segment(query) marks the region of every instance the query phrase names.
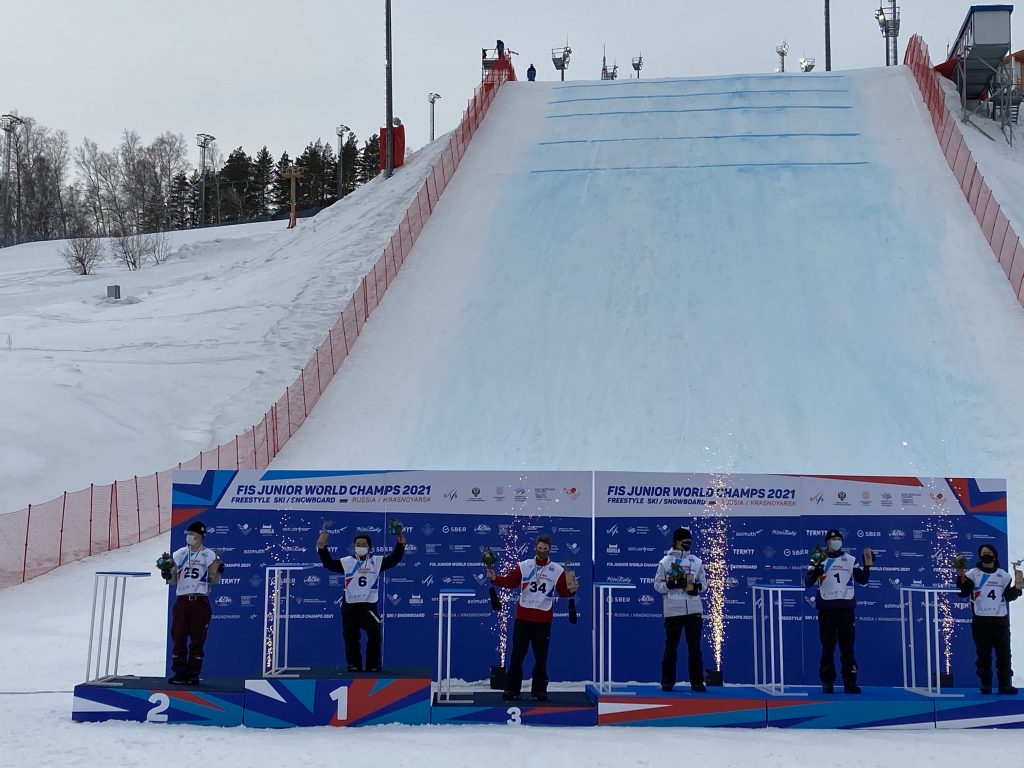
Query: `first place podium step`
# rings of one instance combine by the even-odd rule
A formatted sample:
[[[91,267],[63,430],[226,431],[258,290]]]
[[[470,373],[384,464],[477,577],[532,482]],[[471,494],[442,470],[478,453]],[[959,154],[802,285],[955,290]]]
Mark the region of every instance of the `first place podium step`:
[[[298,677],[249,679],[245,681],[245,703],[243,724],[250,727],[277,728],[319,726],[324,725],[346,727],[391,723],[412,724],[426,724],[430,722],[431,677],[427,670],[386,670],[376,673],[364,673],[325,669],[304,670]]]

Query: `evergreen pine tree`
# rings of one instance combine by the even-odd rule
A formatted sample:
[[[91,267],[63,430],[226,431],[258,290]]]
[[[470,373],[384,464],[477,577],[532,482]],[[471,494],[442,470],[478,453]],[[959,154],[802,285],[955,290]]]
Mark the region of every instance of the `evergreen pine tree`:
[[[173,177],[168,196],[168,209],[169,225],[171,229],[184,229],[190,226],[189,202],[190,192],[188,178],[184,172],[180,172]]]
[[[252,162],[241,146],[232,151],[218,173],[221,189],[221,204],[220,221],[235,221],[247,218],[252,214],[245,207],[253,171]]]
[[[271,204],[274,213],[282,213],[288,211],[290,202],[290,181],[281,176],[281,172],[287,168],[291,167],[292,163],[288,153],[284,152],[274,167],[271,198]]]
[[[371,180],[379,174],[380,152],[379,135],[373,135],[366,141],[357,163],[357,184],[363,184]]]
[[[348,137],[342,148],[342,167],[343,177],[342,196],[349,194],[356,188],[358,182],[357,175],[357,164],[359,156],[359,151],[354,132],[351,132]]]
[[[250,187],[249,202],[249,208],[253,216],[260,217],[266,216],[271,213],[271,197],[274,178],[274,161],[266,146],[263,146],[254,158],[253,163],[252,183]]]

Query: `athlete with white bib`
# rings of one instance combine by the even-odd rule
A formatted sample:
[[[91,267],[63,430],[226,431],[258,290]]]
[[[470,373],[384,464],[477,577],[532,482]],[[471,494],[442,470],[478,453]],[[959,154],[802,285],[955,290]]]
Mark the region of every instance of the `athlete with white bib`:
[[[381,573],[399,564],[404,554],[406,541],[403,532],[399,532],[395,549],[388,556],[372,555],[372,540],[368,534],[360,533],[354,539],[354,555],[336,559],[331,556],[327,548],[328,533],[322,530],[316,544],[318,554],[323,565],[330,571],[344,575],[344,589],[342,607],[342,624],[348,672],[364,671],[361,649],[361,630],[367,634],[365,672],[380,672],[382,663],[381,640],[381,619],[375,610],[378,602],[378,584]]]
[[[664,692],[671,692],[676,682],[678,648],[681,636],[685,632],[688,655],[689,681],[692,692],[706,693],[701,646],[703,608],[700,594],[705,588],[706,583],[704,567],[701,560],[691,552],[692,538],[691,532],[685,528],[678,528],[674,531],[672,548],[659,563],[654,580],[654,589],[663,596],[663,610],[666,639],[661,666],[661,687]]]
[[[207,527],[201,522],[195,520],[186,529],[186,546],[175,551],[172,556],[173,564],[161,571],[167,585],[175,584],[177,598],[172,608],[171,634],[173,643],[172,654],[173,676],[167,681],[174,685],[198,685],[204,654],[204,647],[212,614],[209,598],[210,584],[219,583],[225,564],[212,549],[202,546]]]
[[[506,687],[502,698],[512,701],[520,696],[522,686],[524,661],[528,650],[532,645],[534,660],[532,675],[531,695],[537,701],[547,701],[547,661],[555,602],[558,596],[571,597],[576,593],[576,582],[570,584],[562,566],[550,560],[551,539],[543,534],[536,538],[534,559],[520,561],[508,574],[498,576],[489,565],[486,575],[494,585],[509,589],[521,589],[516,610],[509,666],[506,677]]]
[[[858,667],[854,654],[855,632],[855,583],[863,585],[868,582],[870,568],[873,563],[873,555],[869,549],[865,549],[865,561],[862,568],[855,557],[842,551],[843,537],[839,530],[831,529],[825,534],[826,550],[822,553],[820,547],[816,547],[805,577],[805,586],[817,585],[816,606],[818,610],[819,638],[823,649],[819,666],[819,675],[824,693],[833,693],[836,674],[834,652],[838,640],[844,689],[845,693],[858,694],[862,692],[857,682]]]
[[[1016,599],[1021,595],[1021,580],[1013,577],[1000,567],[997,550],[993,545],[983,544],[978,549],[979,561],[974,568],[967,570],[962,566],[957,567],[957,583],[961,596],[970,596],[972,609],[972,634],[976,647],[976,668],[980,683],[980,693],[988,694],[992,693],[992,652],[995,651],[998,694],[1015,695],[1019,692],[1012,684],[1013,671],[1011,665],[1010,626],[1007,603]]]

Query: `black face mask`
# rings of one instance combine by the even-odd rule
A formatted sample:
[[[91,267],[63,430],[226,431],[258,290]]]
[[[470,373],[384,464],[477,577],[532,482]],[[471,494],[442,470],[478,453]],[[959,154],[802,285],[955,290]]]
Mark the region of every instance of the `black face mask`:
[[[981,556],[980,560],[982,564],[987,565],[992,565],[995,561],[995,557],[991,555],[987,554]]]
[[[680,542],[680,550],[686,552],[690,550],[692,543],[693,542],[689,540],[685,540]]]

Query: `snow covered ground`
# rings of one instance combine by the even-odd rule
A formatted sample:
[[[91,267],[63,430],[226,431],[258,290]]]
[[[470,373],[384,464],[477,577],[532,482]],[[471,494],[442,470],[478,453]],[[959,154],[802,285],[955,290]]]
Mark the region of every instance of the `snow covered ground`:
[[[604,83],[519,83],[504,87],[431,221],[337,379],[276,464],[308,468],[621,469],[1001,476],[1009,478],[1012,553],[1024,551],[1017,501],[1023,492],[1024,318],[945,164],[908,71],[894,70]],[[0,252],[0,334],[12,333],[12,352],[0,347],[0,384],[3,442],[0,487],[12,506],[79,485],[162,468],[233,434],[261,414],[323,334],[364,264],[377,256],[391,230],[383,224],[398,185],[368,187],[375,214],[347,217],[342,205],[289,233],[254,232],[241,243],[186,251],[166,266],[117,278],[141,304],[110,306],[100,300],[109,274],[82,283],[62,273],[52,252],[36,266]],[[167,543],[156,540],[71,565],[0,593],[0,714],[6,759],[38,768],[107,762],[130,767],[187,756],[252,765],[329,765],[355,760],[407,765],[536,762],[593,765],[661,765],[683,759],[723,766],[782,766],[839,753],[860,765],[925,765],[976,758],[1016,764],[1021,738],[1012,732],[750,732],[406,727],[272,732],[69,722],[72,685],[83,677],[93,571],[103,568],[147,569]],[[164,666],[164,587],[154,579],[130,587],[122,671],[150,675]],[[70,423],[85,431],[87,445],[62,438]],[[1016,621],[1015,655],[1024,659],[1024,627]]]
[[[0,403],[0,513],[53,499],[62,492],[168,469],[243,432],[260,419],[311,356],[362,277],[380,255],[447,139],[441,139],[418,152],[386,185],[379,178],[291,231],[283,221],[172,233],[172,253],[167,263],[132,272],[108,262],[87,278],[71,274],[59,254],[60,242],[34,243],[0,250]],[[121,284],[121,303],[106,302],[106,285]]]

